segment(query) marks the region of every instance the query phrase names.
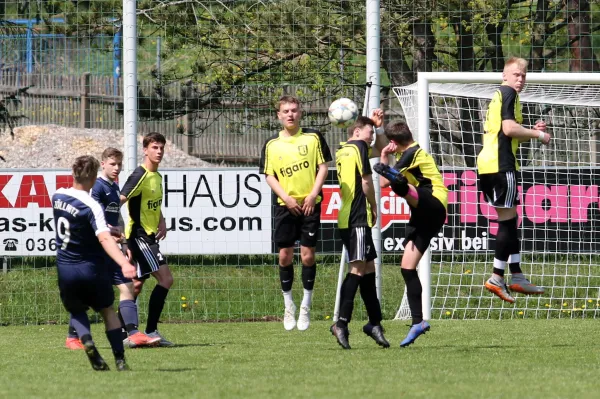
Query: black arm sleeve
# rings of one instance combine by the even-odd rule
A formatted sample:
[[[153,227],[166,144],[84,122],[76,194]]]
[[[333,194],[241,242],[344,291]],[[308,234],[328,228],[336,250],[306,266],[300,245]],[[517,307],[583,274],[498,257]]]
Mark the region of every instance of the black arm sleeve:
[[[140,190],[140,185],[143,179],[146,174],[146,170],[143,167],[139,166],[134,171],[128,178],[123,187],[121,191],[121,195],[125,196],[127,199],[138,194]]]
[[[501,120],[516,120],[515,111],[515,101],[517,96],[517,92],[513,88],[506,86],[502,86],[499,88],[502,97]]]
[[[357,141],[357,147],[358,147],[362,165],[362,169],[361,173],[363,176],[366,175],[371,175],[372,171],[369,159],[369,149],[367,144],[363,141]]]

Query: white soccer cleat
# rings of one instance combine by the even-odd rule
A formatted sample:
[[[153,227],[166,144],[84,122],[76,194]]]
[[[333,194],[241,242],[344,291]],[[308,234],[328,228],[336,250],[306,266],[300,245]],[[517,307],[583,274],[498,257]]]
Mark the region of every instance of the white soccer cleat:
[[[298,319],[297,326],[298,330],[303,331],[307,330],[309,328],[310,322],[310,310],[309,308],[305,306],[301,306]]]
[[[296,307],[293,303],[292,305],[285,308],[283,324],[284,324],[284,328],[288,331],[289,331],[293,330],[296,326],[296,321],[295,317]]]

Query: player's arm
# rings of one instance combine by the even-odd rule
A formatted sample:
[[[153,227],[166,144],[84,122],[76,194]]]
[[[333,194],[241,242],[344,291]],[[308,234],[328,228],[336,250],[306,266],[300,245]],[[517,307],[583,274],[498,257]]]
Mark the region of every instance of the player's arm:
[[[283,188],[276,177],[273,175],[266,175],[266,181],[269,186],[275,194],[284,201],[285,205],[289,209],[291,213],[297,216],[302,213],[302,209],[296,200],[296,199],[288,195],[288,194]]]
[[[372,177],[372,171],[369,159],[369,150],[365,142],[364,146],[361,142],[361,144],[357,144],[357,148],[359,153],[359,164],[356,166],[360,169],[362,184],[362,189],[365,196],[367,200],[371,207],[373,219],[375,222],[377,215],[377,206],[376,202],[374,185]]]
[[[130,264],[126,257],[123,254],[111,234],[104,217],[102,209],[99,204],[94,202],[90,205],[89,220],[90,223],[95,232],[97,238],[105,251],[121,268],[125,277],[130,278],[134,278],[136,275],[136,270],[134,266]]]
[[[160,214],[158,228],[157,230],[156,237],[157,240],[162,240],[166,238],[167,231],[166,226],[166,222],[163,214],[161,209]]]
[[[143,167],[137,167],[134,171],[128,178],[123,187],[121,191],[120,200],[122,206],[126,202],[131,198],[141,194],[142,188],[142,184],[147,173]]]
[[[378,108],[378,109],[373,110],[371,118],[375,123],[375,140],[374,145],[371,152],[371,158],[376,158],[381,156],[382,151],[389,143],[384,133],[383,124],[384,118],[384,114],[383,110]]]
[[[97,234],[97,237],[104,250],[121,268],[124,276],[128,278],[132,278],[136,277],[136,271],[135,267],[131,264],[122,252],[115,241],[111,235],[109,231],[104,231]]]
[[[314,208],[316,204],[316,199],[321,191],[327,176],[328,166],[326,164],[332,160],[331,152],[324,137],[320,132],[317,132],[318,142],[316,158],[317,159],[318,169],[314,184],[310,193],[304,200],[302,206],[302,210],[305,215],[310,215],[314,212]]]
[[[302,210],[305,215],[310,215],[314,212],[314,208],[316,204],[316,198],[321,191],[327,177],[328,167],[326,163],[322,163],[318,165],[318,169],[314,184],[310,194],[304,199],[302,206]]]
[[[501,109],[502,131],[506,136],[517,139],[522,142],[532,139],[538,139],[544,144],[548,144],[550,140],[550,136],[547,132],[545,134],[546,126],[542,120],[537,122],[533,129],[526,128],[516,122],[515,109],[515,102],[517,97],[517,93],[514,89],[506,87],[502,87],[499,89],[502,103]]]

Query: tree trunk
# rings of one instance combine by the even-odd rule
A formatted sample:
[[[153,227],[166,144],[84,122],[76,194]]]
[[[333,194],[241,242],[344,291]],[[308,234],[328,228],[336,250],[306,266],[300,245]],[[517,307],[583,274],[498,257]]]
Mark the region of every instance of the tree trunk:
[[[569,68],[570,72],[600,72],[600,65],[593,52],[591,40],[591,22],[590,18],[591,10],[589,0],[568,0],[568,29],[571,54],[571,58]]]
[[[383,67],[387,72],[392,86],[403,86],[411,84],[416,81],[416,77],[406,61],[402,48],[392,37],[397,37],[396,32],[392,31],[385,35],[381,35],[381,51],[382,49],[381,62]]]
[[[434,50],[436,42],[434,34],[432,30],[432,25],[428,14],[413,22],[413,62],[412,69],[415,73],[420,72],[428,72],[432,71],[432,65],[435,58]]]
[[[544,50],[546,38],[546,34],[549,22],[547,19],[548,12],[550,8],[550,0],[538,0],[532,31],[531,39],[530,62],[528,70],[534,72],[539,72],[543,70],[545,66],[546,60],[544,56]]]

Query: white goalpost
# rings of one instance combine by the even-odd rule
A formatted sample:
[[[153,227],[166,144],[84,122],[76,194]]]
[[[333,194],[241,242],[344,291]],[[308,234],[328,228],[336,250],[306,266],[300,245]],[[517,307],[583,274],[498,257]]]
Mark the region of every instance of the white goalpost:
[[[448,220],[442,232],[434,240],[419,265],[419,274],[423,287],[423,314],[425,319],[446,318],[596,317],[600,308],[600,263],[597,255],[600,245],[596,232],[600,226],[599,175],[600,151],[600,75],[575,73],[527,73],[527,85],[520,96],[525,126],[531,126],[539,119],[544,119],[553,138],[551,145],[544,149],[538,142],[524,142],[518,155],[522,169],[519,214],[521,239],[522,267],[533,282],[546,288],[546,293],[539,297],[517,297],[516,305],[507,305],[482,289],[484,279],[491,273],[496,224],[495,213],[484,201],[477,189],[476,176],[476,157],[480,149],[485,113],[489,101],[502,80],[502,73],[419,73],[417,84],[393,89],[401,104],[407,122],[420,146],[434,156],[449,189]],[[405,294],[395,319],[411,318]]]

